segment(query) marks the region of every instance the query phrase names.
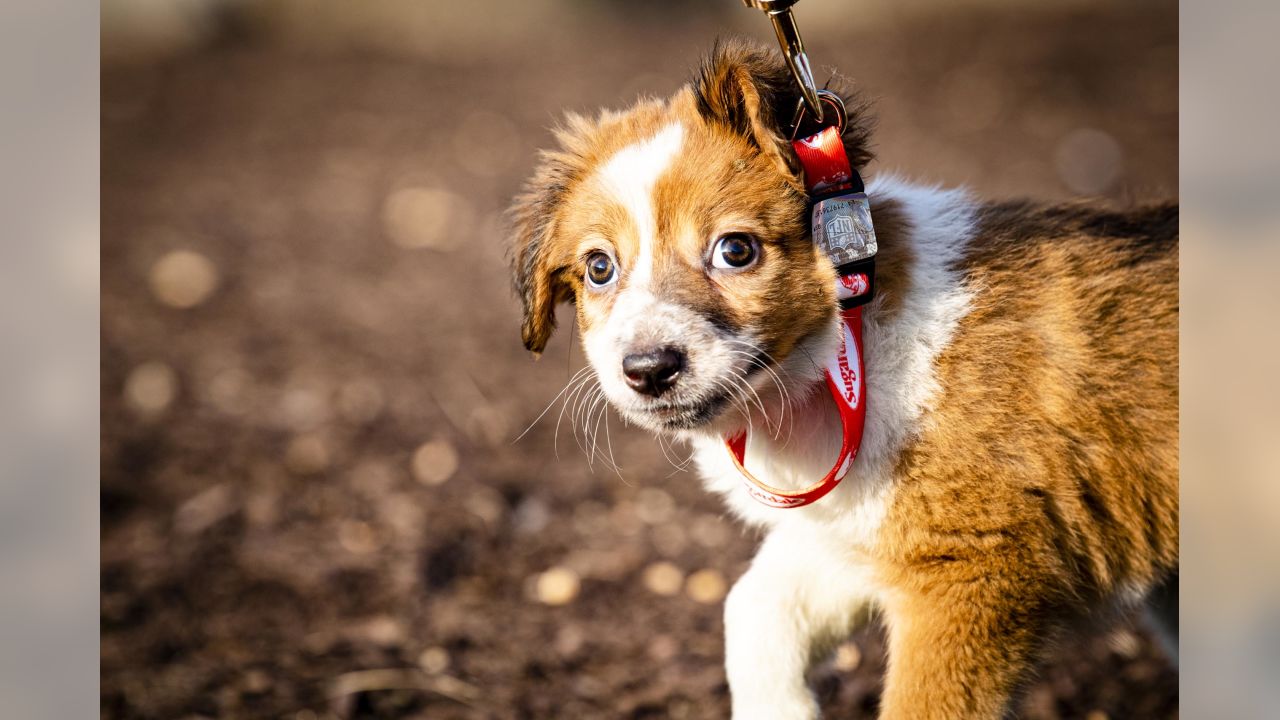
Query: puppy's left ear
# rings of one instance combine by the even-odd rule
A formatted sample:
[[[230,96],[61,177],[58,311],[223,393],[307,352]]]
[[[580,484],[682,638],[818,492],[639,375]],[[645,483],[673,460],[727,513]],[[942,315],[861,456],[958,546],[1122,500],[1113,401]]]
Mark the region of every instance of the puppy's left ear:
[[[717,42],[711,53],[701,66],[696,84],[696,95],[699,112],[705,119],[722,124],[748,139],[776,164],[779,170],[798,183],[802,170],[783,127],[790,121],[799,100],[799,92],[782,57],[774,52],[739,41]]]
[[[516,198],[510,211],[515,237],[512,253],[513,283],[523,305],[522,339],[526,348],[539,356],[543,352],[556,324],[555,309],[558,304],[572,299],[572,288],[563,280],[567,268],[557,263],[552,253],[557,211],[562,203],[572,176],[571,165],[562,153],[548,152],[543,154],[537,171],[527,184],[524,193]]]

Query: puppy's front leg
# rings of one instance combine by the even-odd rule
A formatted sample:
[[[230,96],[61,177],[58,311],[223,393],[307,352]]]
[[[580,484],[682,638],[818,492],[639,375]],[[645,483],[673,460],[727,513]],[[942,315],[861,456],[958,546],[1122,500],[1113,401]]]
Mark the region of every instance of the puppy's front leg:
[[[1010,698],[1027,674],[1052,632],[1054,614],[1034,592],[1027,593],[1023,578],[987,575],[979,568],[958,584],[936,577],[917,579],[927,591],[894,593],[884,607],[889,634],[889,664],[880,720],[997,720],[1005,716]]]
[[[726,669],[732,697],[733,720],[807,720],[818,716],[817,704],[805,681],[805,673],[813,656],[852,631],[854,622],[866,616],[871,597],[865,574],[842,552],[816,533],[802,527],[779,527],[770,532],[750,568],[735,585],[726,602]]]

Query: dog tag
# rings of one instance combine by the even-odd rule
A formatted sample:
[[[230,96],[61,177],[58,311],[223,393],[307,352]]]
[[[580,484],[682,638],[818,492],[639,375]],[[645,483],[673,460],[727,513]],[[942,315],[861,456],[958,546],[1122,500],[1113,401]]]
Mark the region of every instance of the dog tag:
[[[874,257],[878,249],[868,199],[863,191],[823,199],[815,202],[811,217],[813,239],[827,254],[835,266],[839,267]]]

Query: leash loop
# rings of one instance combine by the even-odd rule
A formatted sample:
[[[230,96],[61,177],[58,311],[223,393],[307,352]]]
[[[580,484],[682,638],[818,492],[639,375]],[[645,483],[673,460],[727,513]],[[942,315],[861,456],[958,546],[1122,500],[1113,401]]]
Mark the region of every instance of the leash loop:
[[[843,100],[835,93],[824,89],[817,92],[820,102],[831,106],[835,113],[835,122],[830,124],[830,127],[834,127],[836,136],[842,135],[847,119],[847,112]],[[803,97],[798,101],[791,123],[792,130],[789,139],[795,141],[807,116],[810,115],[807,103]],[[814,118],[812,132],[807,131],[811,128],[806,128],[805,136],[816,134],[824,129],[823,116]]]

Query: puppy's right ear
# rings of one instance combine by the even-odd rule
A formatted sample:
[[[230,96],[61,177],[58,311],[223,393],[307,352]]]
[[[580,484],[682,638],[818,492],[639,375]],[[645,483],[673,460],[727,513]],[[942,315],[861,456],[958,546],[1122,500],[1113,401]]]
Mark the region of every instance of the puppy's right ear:
[[[565,280],[566,267],[557,261],[553,251],[557,214],[575,174],[570,155],[559,152],[543,152],[537,171],[525,187],[525,191],[516,198],[510,211],[515,238],[512,254],[513,284],[523,304],[522,338],[526,348],[537,355],[544,350],[556,324],[555,306],[572,298],[573,290]]]

